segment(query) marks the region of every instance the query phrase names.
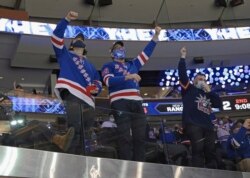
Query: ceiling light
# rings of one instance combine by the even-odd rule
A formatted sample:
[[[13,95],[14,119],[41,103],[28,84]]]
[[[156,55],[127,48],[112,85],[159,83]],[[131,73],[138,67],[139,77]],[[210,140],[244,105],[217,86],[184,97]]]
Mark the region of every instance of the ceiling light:
[[[2,76],[0,76],[0,80],[3,79],[5,78]]]

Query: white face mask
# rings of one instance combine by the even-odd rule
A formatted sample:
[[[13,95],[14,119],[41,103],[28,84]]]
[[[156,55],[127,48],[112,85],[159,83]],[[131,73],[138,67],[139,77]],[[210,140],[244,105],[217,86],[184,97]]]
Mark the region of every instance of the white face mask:
[[[219,122],[219,125],[222,125],[223,123],[223,121],[221,119]]]
[[[115,122],[115,120],[113,116],[110,116],[109,120],[112,122]]]
[[[199,80],[195,86],[200,89],[203,89],[205,84],[205,81],[203,81]]]

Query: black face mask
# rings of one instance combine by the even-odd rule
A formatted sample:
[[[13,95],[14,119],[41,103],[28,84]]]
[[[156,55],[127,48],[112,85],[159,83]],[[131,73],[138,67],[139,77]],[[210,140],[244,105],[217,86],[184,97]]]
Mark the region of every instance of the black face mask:
[[[82,40],[79,40],[75,41],[72,45],[73,49],[74,47],[81,48],[85,48],[86,46],[83,42]]]

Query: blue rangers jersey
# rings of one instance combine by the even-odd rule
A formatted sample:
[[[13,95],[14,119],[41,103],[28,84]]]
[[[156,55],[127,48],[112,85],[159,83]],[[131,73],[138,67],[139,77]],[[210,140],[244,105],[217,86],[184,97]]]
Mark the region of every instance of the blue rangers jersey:
[[[142,100],[139,90],[139,85],[136,81],[130,80],[125,80],[125,76],[128,74],[133,74],[138,73],[140,69],[149,59],[149,58],[152,54],[156,45],[155,41],[151,40],[144,49],[134,60],[127,62],[123,63],[115,61],[110,62],[105,64],[102,68],[102,75],[104,83],[108,86],[109,92],[109,98],[111,102],[121,99],[136,100]]]
[[[97,71],[93,65],[84,57],[79,56],[73,52],[69,51],[64,44],[64,33],[66,29],[69,22],[65,19],[62,19],[58,24],[51,37],[51,41],[58,61],[60,66],[60,72],[55,88],[55,94],[60,98],[58,89],[62,88],[67,90],[73,95],[77,97],[93,107],[95,106],[94,101],[94,97],[87,91],[87,87],[92,85],[96,85],[100,94],[102,88],[102,84],[100,81],[100,77]]]

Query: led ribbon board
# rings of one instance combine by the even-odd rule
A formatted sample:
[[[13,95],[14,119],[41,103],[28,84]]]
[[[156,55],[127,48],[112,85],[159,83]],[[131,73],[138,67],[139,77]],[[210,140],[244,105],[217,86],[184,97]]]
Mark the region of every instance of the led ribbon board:
[[[217,40],[240,39],[245,39],[250,38],[250,27],[238,27],[236,28],[229,28],[197,29],[173,29],[161,30],[164,31],[160,34],[159,39],[161,41],[196,41]],[[154,29],[140,29],[118,28],[90,27],[91,26],[71,26],[69,25],[65,32],[65,38],[72,38],[76,36],[79,32],[83,33],[86,39],[112,40],[121,40],[144,41],[150,41],[154,32]],[[4,32],[13,33],[17,33],[33,35],[51,36],[56,24],[45,23],[24,21],[15,20],[0,18],[0,31]]]

